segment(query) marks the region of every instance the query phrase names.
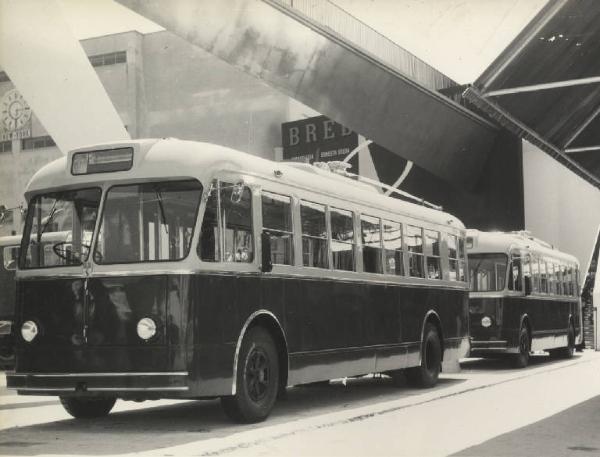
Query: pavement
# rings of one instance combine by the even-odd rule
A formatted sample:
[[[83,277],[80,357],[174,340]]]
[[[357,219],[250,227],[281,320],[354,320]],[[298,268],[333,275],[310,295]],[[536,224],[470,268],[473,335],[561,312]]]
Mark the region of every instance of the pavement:
[[[20,397],[0,386],[0,455],[245,455],[345,455],[405,455],[409,456],[468,455],[598,455],[597,424],[594,407],[600,394],[600,353],[587,351],[570,360],[553,360],[545,356],[533,357],[531,366],[522,370],[511,369],[503,360],[465,360],[460,373],[443,374],[436,388],[424,390],[395,386],[386,378],[371,377],[336,381],[324,386],[291,388],[285,401],[279,402],[266,422],[250,425],[231,424],[224,415],[217,401],[165,401],[138,403],[118,401],[114,411],[106,418],[84,421],[73,420],[67,415],[54,397]],[[545,435],[555,438],[555,445]]]

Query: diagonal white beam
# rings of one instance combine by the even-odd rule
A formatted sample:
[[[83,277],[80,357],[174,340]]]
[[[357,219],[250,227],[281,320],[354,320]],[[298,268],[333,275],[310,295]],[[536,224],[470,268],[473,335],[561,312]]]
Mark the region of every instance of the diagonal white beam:
[[[583,78],[546,83],[501,89],[490,91],[483,94],[486,97],[498,96],[503,95],[544,90],[592,84],[596,84],[600,83],[600,76],[595,76],[593,77]]]
[[[564,150],[565,153],[570,153],[583,152],[600,150],[600,145],[594,145],[596,146],[592,146],[573,148],[569,148]]]
[[[0,5],[0,64],[63,153],[79,146],[115,140],[124,140],[130,138],[118,114],[81,46],[62,17],[61,7],[56,0],[1,0]]]
[[[593,113],[581,124],[567,140],[562,148],[567,148],[589,125],[597,116],[600,112],[600,106],[595,109]]]

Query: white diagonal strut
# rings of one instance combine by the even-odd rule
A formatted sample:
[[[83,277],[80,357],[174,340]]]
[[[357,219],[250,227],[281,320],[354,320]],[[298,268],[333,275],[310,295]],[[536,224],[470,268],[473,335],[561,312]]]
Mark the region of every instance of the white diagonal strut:
[[[0,4],[0,64],[63,153],[80,146],[96,143],[125,140],[130,138],[117,112],[81,46],[70,30],[62,15],[61,7],[56,0],[2,0]]]

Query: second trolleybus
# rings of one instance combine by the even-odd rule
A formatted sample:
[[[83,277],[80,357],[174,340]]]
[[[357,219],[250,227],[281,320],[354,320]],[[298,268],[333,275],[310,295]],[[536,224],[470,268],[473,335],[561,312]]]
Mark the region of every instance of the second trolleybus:
[[[534,351],[548,351],[552,356],[572,357],[576,345],[582,341],[582,313],[579,295],[579,264],[574,256],[561,252],[549,244],[532,236],[529,232],[482,232],[475,230],[468,230],[467,242],[471,288],[470,301],[470,311],[471,355],[483,356],[503,354],[511,356],[516,367],[524,367],[528,364],[530,353]]]
[[[277,163],[212,144],[166,139],[107,144],[77,150],[39,170],[27,187],[28,212],[18,271],[18,297],[15,324],[18,337],[16,370],[8,375],[8,386],[20,394],[57,395],[68,412],[75,417],[101,416],[109,413],[116,399],[221,398],[225,412],[235,420],[250,422],[266,419],[279,393],[288,386],[383,371],[396,377],[404,369],[409,382],[426,387],[436,384],[442,364],[451,364],[468,353],[468,284],[466,279],[465,228],[456,217],[437,209],[385,196],[372,185],[312,165]]]

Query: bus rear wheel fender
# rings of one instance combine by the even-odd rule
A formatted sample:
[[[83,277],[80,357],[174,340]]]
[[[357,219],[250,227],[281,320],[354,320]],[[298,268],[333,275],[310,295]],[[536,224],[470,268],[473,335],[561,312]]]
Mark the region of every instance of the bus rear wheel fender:
[[[421,346],[421,358],[420,365],[406,369],[406,378],[409,384],[417,387],[428,388],[435,386],[437,383],[441,369],[443,349],[442,342],[441,333],[439,329],[435,324],[428,320],[425,324],[423,334]]]
[[[567,334],[567,346],[549,351],[549,354],[553,357],[568,359],[572,358],[574,354],[575,350],[575,342],[576,338],[574,325],[572,320],[570,317],[569,324]]]
[[[236,391],[234,395],[221,397],[221,403],[224,411],[228,417],[237,422],[244,423],[254,423],[263,421],[268,417],[276,401],[279,390],[279,358],[275,341],[269,332],[264,327],[257,325],[248,329],[243,338],[237,366]]]

